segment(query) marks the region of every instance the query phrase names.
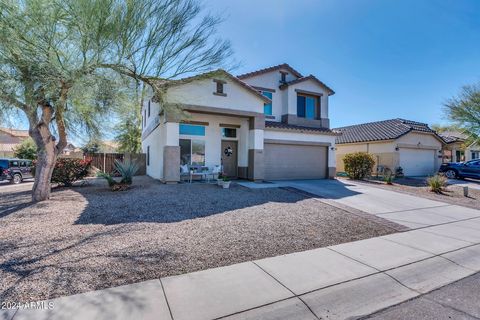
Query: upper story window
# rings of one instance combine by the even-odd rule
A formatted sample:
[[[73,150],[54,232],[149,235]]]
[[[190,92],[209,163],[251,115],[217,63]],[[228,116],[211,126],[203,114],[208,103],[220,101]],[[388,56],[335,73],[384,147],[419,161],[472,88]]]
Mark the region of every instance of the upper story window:
[[[148,117],[150,117],[151,109],[151,100],[149,100],[148,103]]]
[[[320,119],[320,97],[311,95],[303,94],[297,94],[297,116],[300,117],[310,119]]]
[[[216,91],[212,93],[215,95],[224,96],[226,96],[226,93],[224,91],[224,86],[226,83],[226,82],[222,80],[215,79],[213,80],[216,84]]]
[[[264,114],[267,115],[272,115],[272,102],[271,102],[267,104],[264,104]],[[271,93],[273,92],[265,91],[261,91],[261,94],[268,98],[272,101],[273,94]]]
[[[289,74],[286,72],[280,71],[281,75],[281,79],[280,82],[285,83],[286,83],[286,76]]]
[[[205,126],[200,125],[184,124],[180,124],[179,127],[179,134],[182,135],[188,135],[201,136],[205,136]]]
[[[143,122],[144,129],[146,126],[146,108],[144,111]]]

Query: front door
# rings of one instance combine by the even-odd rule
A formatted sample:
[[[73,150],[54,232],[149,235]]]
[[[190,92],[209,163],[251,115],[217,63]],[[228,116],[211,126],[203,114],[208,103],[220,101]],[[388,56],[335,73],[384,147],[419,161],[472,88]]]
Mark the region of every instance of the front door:
[[[223,168],[223,173],[225,173],[228,177],[233,178],[237,178],[237,141],[230,141],[222,140],[221,145],[221,156]]]

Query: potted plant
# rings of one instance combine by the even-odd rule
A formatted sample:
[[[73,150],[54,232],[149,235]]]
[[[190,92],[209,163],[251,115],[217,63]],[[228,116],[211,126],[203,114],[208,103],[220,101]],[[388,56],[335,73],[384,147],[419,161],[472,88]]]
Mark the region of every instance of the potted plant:
[[[221,173],[220,172],[217,178],[217,185],[219,186],[223,186],[223,179],[224,175]]]
[[[223,181],[222,185],[224,189],[228,189],[230,186],[231,181],[230,180],[227,176],[223,176]]]
[[[395,177],[400,178],[404,177],[403,168],[399,166],[399,167],[396,168],[395,173]]]

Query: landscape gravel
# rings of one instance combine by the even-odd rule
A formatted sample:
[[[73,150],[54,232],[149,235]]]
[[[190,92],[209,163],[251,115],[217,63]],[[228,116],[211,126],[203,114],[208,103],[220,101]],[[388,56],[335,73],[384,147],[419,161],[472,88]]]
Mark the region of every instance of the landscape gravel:
[[[192,184],[164,185],[147,177],[135,177],[132,189],[122,192],[111,192],[104,181],[93,179],[85,186],[54,189],[50,201],[38,203],[30,203],[31,183],[14,186],[0,185],[0,301],[35,301],[110,287],[252,260],[394,233],[392,228],[347,212],[298,193],[275,188],[251,190],[232,183],[231,189],[222,189],[217,186],[196,183]]]

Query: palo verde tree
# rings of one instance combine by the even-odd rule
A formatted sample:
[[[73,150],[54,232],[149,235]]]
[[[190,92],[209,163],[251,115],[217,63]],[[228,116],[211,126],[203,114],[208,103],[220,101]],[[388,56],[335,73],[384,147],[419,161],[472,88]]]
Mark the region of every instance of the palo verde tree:
[[[14,108],[23,112],[28,120],[30,135],[38,146],[37,163],[32,198],[35,202],[49,199],[51,176],[57,157],[67,144],[67,135],[75,131],[95,133],[108,118],[124,76],[134,81],[137,89],[138,106],[143,98],[144,86],[151,83],[152,78],[173,78],[190,73],[210,70],[224,64],[231,55],[229,42],[214,37],[219,19],[208,14],[203,14],[202,7],[194,0],[0,0],[0,106],[3,110]]]
[[[480,135],[480,84],[470,85],[463,87],[458,95],[448,100],[444,105],[445,112],[449,120],[453,121],[457,127],[470,135],[470,140],[476,140]]]

